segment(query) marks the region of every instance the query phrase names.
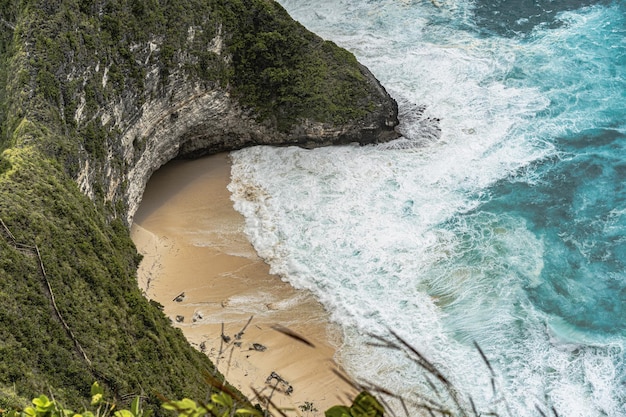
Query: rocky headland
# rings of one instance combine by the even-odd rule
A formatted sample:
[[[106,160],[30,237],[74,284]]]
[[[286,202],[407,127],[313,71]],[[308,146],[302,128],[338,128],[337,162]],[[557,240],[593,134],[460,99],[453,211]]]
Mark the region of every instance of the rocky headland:
[[[352,54],[313,34],[291,19],[280,5],[270,0],[180,0],[174,3],[134,0],[87,0],[31,1],[3,0],[0,6],[0,267],[0,405],[22,404],[34,394],[51,391],[71,405],[83,402],[94,379],[102,383],[115,399],[122,401],[132,394],[144,394],[148,405],[158,411],[159,396],[178,398],[205,395],[209,378],[221,379],[206,356],[193,349],[162,313],[159,305],[143,298],[135,280],[139,258],[128,231],[150,175],[168,161],[259,145],[314,147],[353,142],[365,144],[396,138],[397,105],[373,76]]]

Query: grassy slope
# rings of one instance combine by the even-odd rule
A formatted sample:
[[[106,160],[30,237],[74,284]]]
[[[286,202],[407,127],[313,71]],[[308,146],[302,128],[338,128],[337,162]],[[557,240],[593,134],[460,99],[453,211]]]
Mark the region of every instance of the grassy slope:
[[[209,360],[189,346],[180,331],[174,329],[160,310],[143,298],[136,284],[136,269],[139,258],[125,226],[111,215],[109,208],[91,201],[81,194],[73,178],[81,143],[92,157],[98,157],[97,135],[84,135],[91,125],[75,126],[62,117],[65,94],[71,97],[73,85],[64,85],[63,71],[69,54],[75,53],[65,45],[72,41],[62,33],[67,26],[55,24],[67,17],[67,24],[81,25],[67,16],[76,4],[65,4],[56,15],[44,8],[51,3],[17,5],[6,2],[2,5],[3,19],[15,27],[14,32],[5,24],[2,40],[2,147],[6,148],[0,160],[0,217],[18,242],[39,247],[46,274],[41,271],[38,258],[32,250],[18,250],[5,231],[0,241],[0,396],[0,403],[20,403],[40,392],[51,392],[68,406],[77,407],[88,398],[90,384],[96,379],[118,400],[129,394],[145,394],[150,408],[158,409],[159,396],[205,398],[208,388],[204,377],[217,374]],[[52,293],[60,314],[53,309]]]
[[[81,194],[72,180],[62,170],[56,161],[45,159],[34,147],[6,150],[3,156],[12,167],[0,175],[0,216],[19,243],[38,246],[45,268],[45,277],[41,271],[36,253],[31,250],[18,250],[5,235],[0,240],[0,358],[0,380],[4,393],[13,392],[23,397],[52,390],[58,398],[74,404],[89,395],[88,388],[97,379],[118,398],[131,393],[149,395],[154,406],[158,403],[154,393],[176,398],[186,395],[204,399],[207,387],[204,383],[204,373],[214,373],[212,365],[205,357],[188,346],[181,333],[170,326],[167,318],[156,308],[144,299],[136,286],[135,273],[138,258],[125,228],[120,221],[105,222],[99,208]],[[51,287],[59,311],[87,357],[86,361],[55,313],[45,278]]]

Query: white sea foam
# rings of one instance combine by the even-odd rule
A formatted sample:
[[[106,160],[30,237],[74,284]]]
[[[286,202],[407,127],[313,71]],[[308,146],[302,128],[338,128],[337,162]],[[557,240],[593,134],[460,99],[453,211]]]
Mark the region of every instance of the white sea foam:
[[[246,218],[246,233],[256,249],[276,273],[296,287],[311,290],[344,328],[346,344],[340,352],[342,362],[355,377],[385,383],[389,389],[407,396],[430,389],[418,366],[392,351],[370,346],[367,333],[384,334],[391,328],[438,366],[463,391],[471,394],[479,410],[519,416],[536,415],[536,405],[550,414],[544,403],[549,402],[565,417],[601,415],[620,416],[626,412],[616,393],[615,377],[624,350],[620,340],[605,341],[594,347],[581,348],[582,340],[564,343],[547,315],[535,309],[526,290],[540,287],[546,244],[521,217],[479,210],[490,197],[490,187],[502,181],[536,183],[533,165],[558,155],[549,138],[586,123],[577,112],[545,117],[556,98],[545,86],[508,82],[505,76],[525,60],[541,57],[559,36],[571,36],[580,20],[573,13],[566,16],[571,23],[525,43],[513,39],[480,37],[465,29],[472,4],[465,2],[443,2],[441,9],[428,2],[382,1],[378,3],[283,0],[288,10],[312,29],[350,49],[377,75],[399,103],[405,139],[385,146],[350,146],[311,150],[258,147],[232,153],[232,181],[229,186],[235,206]],[[492,394],[489,371],[472,342],[478,342],[497,370],[497,395]],[[441,132],[433,136],[433,119]]]

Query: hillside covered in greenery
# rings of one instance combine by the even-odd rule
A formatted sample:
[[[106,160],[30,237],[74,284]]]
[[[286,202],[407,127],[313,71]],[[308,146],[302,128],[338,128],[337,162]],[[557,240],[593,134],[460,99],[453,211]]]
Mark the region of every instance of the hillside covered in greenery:
[[[34,395],[51,392],[67,406],[78,408],[77,402],[89,402],[91,384],[97,380],[114,400],[123,402],[137,395],[145,396],[149,408],[159,409],[160,398],[205,398],[209,381],[222,379],[206,356],[190,347],[180,331],[173,328],[156,303],[144,299],[136,284],[136,271],[140,258],[129,236],[127,190],[133,186],[128,175],[149,151],[155,130],[164,123],[177,124],[178,112],[191,98],[179,99],[180,91],[192,90],[192,98],[209,94],[229,98],[226,104],[271,134],[296,137],[303,122],[337,129],[337,141],[342,142],[345,123],[385,120],[380,131],[391,131],[397,122],[393,100],[381,96],[382,87],[373,82],[351,54],[307,31],[271,0],[0,0],[0,408],[26,404]],[[238,142],[206,149],[196,144],[193,153],[213,152],[264,142],[255,130],[250,143]],[[182,140],[195,140],[199,133],[190,128],[182,133]],[[168,109],[150,119],[146,115],[156,104]],[[146,178],[163,160],[145,168]],[[235,127],[217,139],[235,136]],[[152,130],[144,127],[143,120],[153,120]]]

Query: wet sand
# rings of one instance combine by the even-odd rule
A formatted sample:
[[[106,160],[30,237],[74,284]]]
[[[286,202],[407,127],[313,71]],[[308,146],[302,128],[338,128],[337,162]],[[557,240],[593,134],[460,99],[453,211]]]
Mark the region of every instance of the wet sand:
[[[252,399],[254,390],[269,394],[277,386],[271,400],[290,415],[323,416],[326,409],[337,404],[348,404],[357,392],[332,372],[337,366],[333,360],[335,348],[341,341],[339,331],[328,322],[328,314],[308,292],[298,291],[269,272],[269,267],[259,258],[243,233],[244,219],[233,207],[227,187],[230,180],[230,161],[226,153],[192,161],[174,161],[157,171],[150,180],[131,230],[133,240],[144,257],[138,272],[139,286],[147,297],[164,305],[164,311],[183,332],[192,345],[207,354],[231,383]],[[274,329],[280,325],[302,336],[315,348]],[[302,411],[312,405],[318,412]],[[294,391],[290,395],[280,392],[290,388]],[[281,378],[271,378],[273,371]]]

